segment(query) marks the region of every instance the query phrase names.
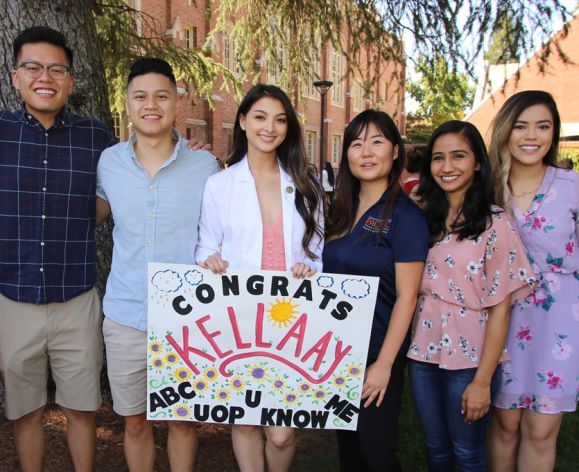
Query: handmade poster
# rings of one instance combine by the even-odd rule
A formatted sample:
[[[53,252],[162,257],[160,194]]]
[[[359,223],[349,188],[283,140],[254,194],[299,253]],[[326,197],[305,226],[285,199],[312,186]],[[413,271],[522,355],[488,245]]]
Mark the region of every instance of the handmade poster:
[[[311,278],[300,280],[293,278],[289,272],[233,270],[219,276],[197,266],[149,263],[148,304],[148,419],[181,420],[232,424],[356,430],[367,353],[378,284],[378,278],[318,273]]]

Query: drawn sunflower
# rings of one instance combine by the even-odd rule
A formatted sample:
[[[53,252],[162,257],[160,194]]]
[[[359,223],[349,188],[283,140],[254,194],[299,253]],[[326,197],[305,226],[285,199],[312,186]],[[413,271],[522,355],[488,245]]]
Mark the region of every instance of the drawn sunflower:
[[[187,418],[190,416],[191,412],[190,408],[186,405],[184,404],[180,404],[176,406],[175,406],[173,410],[174,415],[179,418]]]
[[[174,352],[170,352],[165,355],[165,362],[169,364],[173,364],[178,361],[178,357]]]
[[[229,401],[230,397],[230,392],[229,390],[225,388],[221,388],[221,389],[217,391],[216,396],[217,400],[224,402],[225,402]]]
[[[230,379],[229,382],[231,386],[234,390],[239,391],[243,390],[245,386],[245,383],[242,378],[238,376]]]
[[[158,341],[154,341],[149,343],[149,352],[154,355],[158,355],[159,354],[163,351],[163,347],[162,343]]]
[[[187,368],[183,367],[179,367],[173,371],[173,375],[177,381],[181,382],[185,382],[192,378],[192,371]]]
[[[212,382],[216,380],[217,379],[219,375],[218,371],[214,368],[209,368],[205,370],[203,375],[206,379],[207,380]]]

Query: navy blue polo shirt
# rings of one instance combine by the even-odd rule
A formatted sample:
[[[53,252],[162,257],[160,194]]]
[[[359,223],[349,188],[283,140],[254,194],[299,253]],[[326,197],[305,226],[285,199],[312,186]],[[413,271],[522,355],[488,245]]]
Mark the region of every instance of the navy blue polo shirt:
[[[376,360],[385,337],[394,304],[396,300],[395,263],[425,261],[427,257],[429,234],[426,220],[421,211],[409,198],[402,194],[397,198],[390,218],[383,224],[382,215],[388,190],[360,219],[350,233],[343,237],[326,243],[323,252],[323,272],[380,277],[379,286],[371,333],[368,357],[369,362]],[[409,333],[399,352],[405,355],[409,345]]]

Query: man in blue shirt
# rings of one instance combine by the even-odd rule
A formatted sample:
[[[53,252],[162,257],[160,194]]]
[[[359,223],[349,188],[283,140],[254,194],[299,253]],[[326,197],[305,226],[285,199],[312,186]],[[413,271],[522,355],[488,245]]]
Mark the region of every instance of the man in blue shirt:
[[[134,130],[129,140],[104,151],[98,164],[97,179],[97,224],[112,212],[114,220],[112,266],[103,303],[105,318],[103,329],[107,355],[107,365],[114,410],[125,418],[124,452],[130,470],[153,471],[155,448],[151,424],[146,420],[147,332],[147,262],[194,263],[198,224],[205,181],[218,170],[216,158],[206,151],[191,151],[173,128],[176,112],[177,88],[171,68],[163,59],[141,58],[134,63],[129,73],[126,104]],[[196,431],[192,423],[170,421],[167,448],[172,471],[193,470],[197,443]]]
[[[94,119],[73,114],[65,106],[74,84],[72,72],[73,55],[62,34],[45,26],[24,30],[14,41],[14,68],[11,80],[23,99],[23,108],[13,112],[0,110],[0,365],[6,390],[6,416],[14,421],[15,448],[23,471],[38,471],[42,470],[44,445],[43,413],[47,398],[47,369],[49,363],[56,386],[56,402],[63,408],[68,424],[67,439],[76,471],[92,470],[96,437],[94,411],[100,407],[100,373],[102,362],[102,345],[100,327],[100,305],[95,289],[95,195],[97,162],[102,151],[115,141],[103,124]]]

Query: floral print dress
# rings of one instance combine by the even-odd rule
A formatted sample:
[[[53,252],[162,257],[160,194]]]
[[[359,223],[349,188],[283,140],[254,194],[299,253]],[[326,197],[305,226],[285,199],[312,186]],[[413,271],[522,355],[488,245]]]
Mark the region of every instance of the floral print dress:
[[[503,364],[502,385],[494,404],[501,408],[528,408],[541,413],[556,413],[575,410],[579,396],[579,228],[579,174],[549,166],[538,192],[526,213],[514,209],[520,234],[539,282],[533,293],[513,306],[508,342],[508,349],[512,360]]]
[[[419,299],[413,323],[411,344],[408,354],[409,358],[418,361],[438,364],[440,368],[455,370],[479,367],[489,313],[487,309],[503,301],[510,293],[512,301],[531,292],[530,284],[534,281],[533,273],[520,240],[511,222],[511,217],[502,209],[495,207],[491,226],[475,239],[458,240],[455,234],[448,235],[429,250],[421,285]],[[508,359],[508,354],[504,352],[500,361]]]

